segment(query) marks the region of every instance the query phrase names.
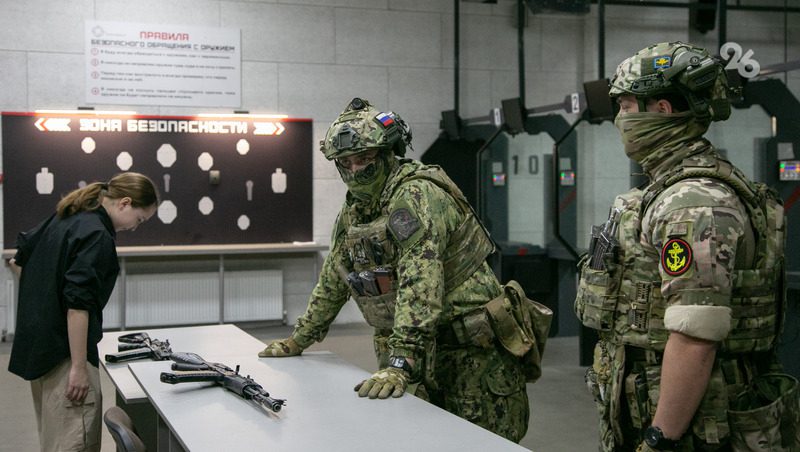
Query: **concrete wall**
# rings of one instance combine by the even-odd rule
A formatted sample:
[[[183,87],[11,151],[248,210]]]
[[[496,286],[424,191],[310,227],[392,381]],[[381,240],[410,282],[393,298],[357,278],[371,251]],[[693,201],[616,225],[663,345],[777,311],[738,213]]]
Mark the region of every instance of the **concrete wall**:
[[[248,1],[204,0],[0,0],[0,111],[30,111],[42,108],[73,108],[84,104],[84,75],[83,22],[97,20],[234,28],[242,29],[242,109],[257,113],[280,113],[313,119],[315,143],[352,96],[364,96],[381,108],[399,112],[413,128],[416,157],[438,137],[440,112],[453,108],[453,0],[278,0]],[[461,2],[460,115],[467,118],[485,115],[503,99],[518,96],[516,0],[500,0],[496,5]],[[597,79],[597,11],[594,5],[589,15],[562,14],[528,15],[525,33],[526,106],[532,107],[559,102],[569,93],[579,91],[583,81]],[[579,126],[578,231],[588,231],[590,225],[602,221],[615,194],[628,189],[628,163],[613,125],[606,123],[600,126]],[[650,43],[668,40],[692,40],[716,51],[716,30],[704,36],[689,30],[687,9],[606,6],[606,76],[612,75],[617,62]],[[800,15],[790,14],[786,54],[782,13],[731,12],[728,17],[728,39],[753,50],[762,66],[800,58]],[[735,110],[731,120],[713,126],[709,135],[747,173],[754,162],[753,138],[770,135],[770,121],[763,112]],[[542,167],[538,174],[512,181],[510,239],[543,244],[545,226],[542,221],[543,199],[529,194],[541,190]],[[330,228],[346,191],[333,166],[315,152],[314,171],[314,239],[328,245]],[[547,137],[516,136],[509,152],[527,163],[529,156],[548,154],[552,141]],[[304,309],[306,297],[314,283],[304,276],[295,281],[288,270],[286,284],[299,292],[287,298],[290,322]],[[134,106],[140,114],[197,114],[196,108]],[[794,72],[786,80],[795,93],[800,95],[800,73]],[[358,312],[349,304],[338,321],[359,320]],[[5,328],[1,311],[13,301],[0,290],[0,329]],[[783,6],[784,1],[749,1],[741,4]],[[131,105],[102,106],[98,109],[130,109]],[[11,278],[5,267],[0,278]],[[791,0],[789,6],[800,6],[799,0]]]

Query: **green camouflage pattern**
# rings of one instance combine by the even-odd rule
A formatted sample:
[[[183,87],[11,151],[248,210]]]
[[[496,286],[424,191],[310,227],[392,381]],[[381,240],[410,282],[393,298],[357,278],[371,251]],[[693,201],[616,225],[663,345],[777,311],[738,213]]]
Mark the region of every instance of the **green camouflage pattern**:
[[[731,433],[727,411],[732,392],[745,390],[748,379],[762,371],[762,363],[749,360],[750,352],[768,354],[773,348],[780,320],[776,315],[776,296],[781,298],[783,289],[780,285],[785,227],[782,207],[765,187],[748,181],[740,171],[722,159],[707,141],[700,139],[687,143],[678,138],[679,145],[662,145],[647,163],[646,171],[654,181],[643,190],[634,189],[617,197],[613,205],[621,211],[617,236],[619,247],[615,260],[607,261],[605,270],[592,270],[583,258],[575,312],[585,326],[598,330],[600,337],[593,368],[587,373],[587,382],[595,395],[600,413],[601,450],[608,451],[637,447],[638,435],[656,412],[660,382],[660,357],[669,334],[664,324],[665,313],[672,306],[692,306],[698,314],[706,308],[723,308],[731,313],[730,331],[722,341],[708,388],[680,450],[711,450],[730,441]],[[662,247],[676,238],[691,247],[692,259],[678,274],[670,275],[662,262]],[[626,349],[640,350],[639,361],[626,362]],[[704,338],[707,332],[690,330],[684,334]],[[620,422],[621,412],[627,412],[630,424]],[[664,263],[670,263],[668,254],[663,256]]]
[[[398,156],[405,156],[406,148],[410,146],[412,135],[410,129],[400,116],[392,112],[382,112],[371,105],[367,99],[354,98],[331,125],[327,131],[325,138],[320,143],[320,149],[328,160],[352,155],[372,149],[391,150]],[[387,125],[381,122],[378,118],[383,114],[388,115]]]
[[[612,97],[628,94],[636,96],[640,101],[670,93],[681,94],[686,98],[695,116],[707,120],[726,120],[730,115],[729,89],[727,78],[722,64],[713,58],[706,49],[682,42],[663,42],[646,47],[619,64],[611,81],[609,93]]]
[[[330,252],[324,261],[318,282],[312,292],[306,311],[297,321],[292,337],[303,347],[324,339],[330,325],[352,293],[343,277],[352,271],[368,268],[375,263],[367,248],[357,246],[363,230],[369,230],[400,209],[406,209],[406,223],[417,222],[415,228],[407,228],[408,234],[389,231],[373,234],[381,247],[382,266],[393,270],[397,278],[393,283],[393,314],[387,308],[382,314],[368,313],[367,302],[376,302],[372,308],[379,309],[377,300],[362,300],[361,307],[366,316],[374,314],[384,323],[376,323],[374,342],[379,369],[385,367],[389,356],[412,357],[415,362],[414,372],[430,394],[433,403],[517,443],[526,433],[529,408],[521,362],[500,347],[452,346],[436,342],[441,332],[460,316],[480,308],[501,293],[501,286],[485,259],[488,253],[485,248],[475,246],[462,250],[461,260],[476,262],[471,274],[466,275],[460,283],[451,288],[447,284],[449,277],[446,262],[450,247],[463,244],[453,242],[454,235],[463,233],[465,224],[477,223],[471,211],[445,189],[428,179],[413,176],[433,169],[416,161],[401,160],[390,176],[378,205],[366,205],[348,196],[335,224]]]

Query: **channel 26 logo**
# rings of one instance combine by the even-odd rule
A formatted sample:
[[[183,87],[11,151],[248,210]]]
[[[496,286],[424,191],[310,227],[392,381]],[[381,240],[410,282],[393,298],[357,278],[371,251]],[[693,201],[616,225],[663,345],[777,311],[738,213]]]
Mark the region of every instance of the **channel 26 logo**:
[[[736,69],[741,76],[745,78],[751,78],[757,76],[760,71],[760,64],[756,60],[752,58],[754,51],[750,49],[743,53],[742,46],[735,42],[727,42],[720,47],[719,53],[723,60],[727,62],[725,70]]]

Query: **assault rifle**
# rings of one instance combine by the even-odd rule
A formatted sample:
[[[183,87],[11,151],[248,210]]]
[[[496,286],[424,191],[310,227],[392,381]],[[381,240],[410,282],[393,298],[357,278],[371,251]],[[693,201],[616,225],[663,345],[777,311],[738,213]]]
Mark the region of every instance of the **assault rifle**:
[[[251,400],[258,405],[263,406],[277,413],[286,404],[286,400],[271,398],[269,394],[249,376],[245,377],[239,374],[239,366],[234,370],[220,363],[209,363],[197,354],[191,353],[173,353],[171,358],[174,362],[171,367],[174,372],[161,372],[160,381],[171,384],[190,382],[214,382],[247,400]]]
[[[172,354],[172,351],[168,340],[164,341],[150,338],[146,332],[132,333],[123,335],[118,338],[118,353],[104,355],[107,362],[115,363],[143,358],[149,358],[156,361],[169,359]]]
[[[612,208],[609,213],[609,218],[602,227],[598,226],[593,226],[589,252],[591,256],[589,267],[595,270],[604,270],[606,266],[605,263],[605,256],[614,256],[618,249],[619,245],[616,235],[617,229],[621,215],[621,211],[617,208]]]

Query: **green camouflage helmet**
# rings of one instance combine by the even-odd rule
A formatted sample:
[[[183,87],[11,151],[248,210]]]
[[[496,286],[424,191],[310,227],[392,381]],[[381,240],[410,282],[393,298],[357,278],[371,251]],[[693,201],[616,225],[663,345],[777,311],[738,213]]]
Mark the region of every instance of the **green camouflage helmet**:
[[[726,75],[721,63],[710,55],[705,49],[681,42],[668,42],[651,45],[620,63],[610,84],[610,96],[615,97],[625,94],[631,94],[641,101],[665,94],[676,93],[683,96],[698,119],[725,120],[730,116],[730,102],[728,96],[729,87]]]
[[[411,132],[408,126],[395,112],[382,112],[372,107],[369,101],[359,98],[354,98],[329,128],[324,139],[320,144],[320,149],[328,160],[344,157],[370,150],[376,149],[380,150],[387,149],[393,150],[395,155],[402,157],[406,151],[406,147],[410,146]]]

